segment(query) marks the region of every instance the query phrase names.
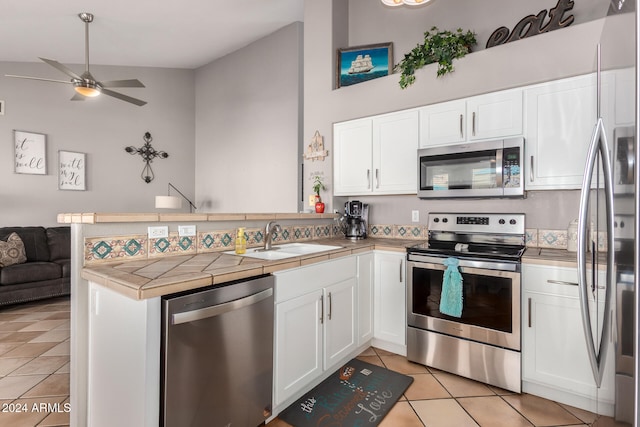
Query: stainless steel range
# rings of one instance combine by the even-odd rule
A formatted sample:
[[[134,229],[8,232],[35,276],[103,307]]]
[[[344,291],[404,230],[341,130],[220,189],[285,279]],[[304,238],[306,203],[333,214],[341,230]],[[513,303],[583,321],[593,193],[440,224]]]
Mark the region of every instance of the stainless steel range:
[[[409,360],[509,390],[521,392],[521,333],[520,329],[521,297],[520,259],[525,249],[525,214],[467,213],[429,213],[428,242],[408,248],[408,276],[407,309],[408,314],[407,355]],[[462,289],[462,311],[459,317],[441,312],[441,298],[446,267],[443,261],[453,257],[459,262],[457,268],[462,279],[453,284]]]

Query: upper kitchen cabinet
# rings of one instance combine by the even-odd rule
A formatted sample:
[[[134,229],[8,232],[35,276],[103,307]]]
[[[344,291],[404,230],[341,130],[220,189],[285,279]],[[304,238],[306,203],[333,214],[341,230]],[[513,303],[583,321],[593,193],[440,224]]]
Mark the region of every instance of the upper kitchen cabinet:
[[[597,79],[595,74],[582,76],[550,82],[528,88],[525,93],[527,118],[526,119],[525,152],[526,175],[525,190],[566,189],[581,189],[587,153],[597,117]],[[609,113],[609,96],[612,84],[612,75],[603,75],[601,95],[601,113],[606,124]]]
[[[418,110],[409,110],[334,124],[334,195],[341,196],[377,194],[416,194],[417,177],[416,154],[418,146]]]
[[[521,89],[516,89],[487,94],[474,97],[427,106],[420,109],[420,148],[441,145],[445,145],[468,141],[521,135],[523,131],[523,104],[522,93]]]

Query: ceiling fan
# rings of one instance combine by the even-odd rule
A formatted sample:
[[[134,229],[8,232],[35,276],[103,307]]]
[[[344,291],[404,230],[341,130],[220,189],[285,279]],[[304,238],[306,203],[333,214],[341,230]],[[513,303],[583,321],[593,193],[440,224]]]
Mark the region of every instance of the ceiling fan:
[[[39,59],[57,69],[70,77],[70,81],[64,80],[58,80],[35,77],[12,75],[5,75],[11,77],[44,81],[62,83],[72,84],[76,93],[70,100],[83,100],[87,97],[93,97],[103,94],[140,106],[144,106],[147,102],[111,90],[108,88],[141,88],[145,87],[139,80],[135,79],[126,80],[98,81],[93,77],[89,70],[89,24],[93,21],[94,15],[86,12],[78,14],[79,18],[85,23],[85,70],[83,74],[79,75],[57,61],[40,57]]]

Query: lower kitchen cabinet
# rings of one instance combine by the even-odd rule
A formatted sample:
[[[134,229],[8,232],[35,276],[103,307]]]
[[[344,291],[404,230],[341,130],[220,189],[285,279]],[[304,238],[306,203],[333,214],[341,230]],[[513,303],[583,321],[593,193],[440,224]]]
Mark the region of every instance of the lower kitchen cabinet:
[[[609,415],[613,412],[614,392],[614,347],[612,341],[607,348],[605,375],[600,388],[596,387],[588,357],[585,337],[583,331],[577,281],[577,270],[573,268],[523,264],[522,269],[523,294],[522,329],[522,363],[523,391],[594,412]],[[604,302],[597,308],[601,317]],[[597,314],[594,306],[591,310],[593,319]]]
[[[357,269],[358,287],[357,291],[358,305],[358,336],[357,334],[358,347],[368,342],[373,338],[374,328],[374,315],[373,311],[374,291],[374,255],[372,251],[368,253],[357,256]]]
[[[277,406],[296,394],[325,371],[334,369],[346,357],[357,348],[356,300],[357,278],[357,261],[355,255],[275,273],[276,278],[275,305],[275,344],[274,403]]]
[[[374,308],[374,343],[377,347],[400,354],[406,355],[406,260],[406,253],[375,251]]]

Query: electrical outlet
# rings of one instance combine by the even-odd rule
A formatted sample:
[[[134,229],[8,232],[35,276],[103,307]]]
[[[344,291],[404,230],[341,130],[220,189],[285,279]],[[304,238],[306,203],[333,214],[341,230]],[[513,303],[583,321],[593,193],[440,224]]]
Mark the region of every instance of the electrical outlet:
[[[182,225],[178,226],[178,233],[179,237],[192,237],[196,235],[196,226],[194,225]]]
[[[152,227],[148,227],[148,237],[156,239],[161,238],[167,238],[168,236],[168,226],[156,226]]]
[[[412,210],[412,222],[419,222],[419,210]]]
[[[315,206],[315,194],[314,196],[313,194],[309,196],[309,206]]]

